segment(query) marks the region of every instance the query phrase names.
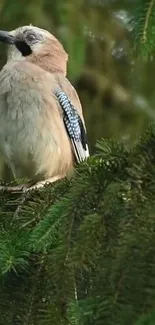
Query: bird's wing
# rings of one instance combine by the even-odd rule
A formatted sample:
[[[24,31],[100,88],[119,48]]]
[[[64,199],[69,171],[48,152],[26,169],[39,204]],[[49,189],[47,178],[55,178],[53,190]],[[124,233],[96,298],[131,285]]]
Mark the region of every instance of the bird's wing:
[[[64,124],[71,142],[74,155],[75,155],[77,162],[80,162],[84,160],[89,157],[89,152],[87,138],[86,129],[83,121],[78,112],[76,108],[70,100],[66,93],[60,87],[55,90],[55,96],[56,96],[63,113],[63,118]]]

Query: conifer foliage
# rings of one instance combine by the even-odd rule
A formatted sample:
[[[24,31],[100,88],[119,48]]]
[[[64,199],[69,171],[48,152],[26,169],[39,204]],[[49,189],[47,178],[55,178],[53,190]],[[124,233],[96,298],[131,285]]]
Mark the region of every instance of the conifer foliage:
[[[75,168],[74,178],[61,180],[38,191],[32,191],[26,194],[0,192],[0,325],[155,325],[155,319],[155,159],[155,125],[151,124],[139,140],[135,147],[129,150],[122,144],[112,140],[103,139],[97,142],[96,154]],[[58,0],[52,8],[54,18],[51,25],[50,2],[44,1],[37,2],[39,15],[33,16],[33,23],[43,24],[45,28],[59,26],[71,25],[78,30],[68,43],[71,60],[71,76],[75,77],[83,67],[87,48],[84,42],[83,28],[92,16],[103,22],[103,15],[112,3],[118,9],[123,2],[118,0],[86,1],[68,1]],[[138,53],[147,59],[152,57],[155,47],[155,0],[124,0],[125,9],[132,5],[131,15],[132,19],[132,33]],[[1,7],[2,16],[6,18],[0,22],[6,27],[12,20],[12,25],[16,25],[18,17],[21,25],[34,14],[33,1],[27,1],[27,6],[23,17],[23,7],[19,4],[14,5],[12,1],[8,0]],[[88,6],[101,13],[100,20],[98,15],[93,15],[91,11],[83,25],[79,22],[78,7],[82,6],[81,17],[83,22],[83,10],[89,14]],[[63,38],[67,45],[69,37],[65,28],[59,28]],[[99,101],[93,101],[93,108],[99,105]],[[97,36],[94,27],[93,40]],[[77,34],[81,49],[77,44]],[[97,61],[102,56],[97,54]],[[46,18],[49,11],[49,19]]]
[[[134,18],[134,28],[135,44],[139,51],[145,59],[152,58],[150,57],[154,54],[155,46],[155,40],[154,42],[155,34],[155,1],[153,0],[137,0],[135,13]]]
[[[139,325],[143,324],[152,325],[151,320],[154,315],[148,315],[154,307],[155,293],[155,180],[155,126],[151,125],[135,147],[129,151],[115,141],[102,139],[97,145],[97,154],[76,168],[75,176],[70,180],[60,181],[53,185],[45,186],[43,190],[31,192],[24,197],[22,195],[1,193],[0,200],[0,277],[1,281],[0,304],[0,325],[26,325],[30,324],[45,325],[102,325]]]

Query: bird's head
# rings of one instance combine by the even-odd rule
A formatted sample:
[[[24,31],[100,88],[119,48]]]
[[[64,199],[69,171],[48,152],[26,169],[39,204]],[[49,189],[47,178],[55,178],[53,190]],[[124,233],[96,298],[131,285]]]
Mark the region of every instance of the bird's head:
[[[66,75],[67,64],[68,56],[64,49],[62,45],[52,34],[45,30],[31,25],[27,26],[20,27],[12,31],[8,32],[0,30],[0,41],[8,44],[8,54],[7,61],[16,60],[27,60],[42,67],[45,70],[52,72],[60,72]]]

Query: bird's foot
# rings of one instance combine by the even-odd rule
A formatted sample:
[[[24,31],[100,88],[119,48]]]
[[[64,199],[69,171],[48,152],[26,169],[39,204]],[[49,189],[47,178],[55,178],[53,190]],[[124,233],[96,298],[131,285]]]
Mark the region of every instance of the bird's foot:
[[[24,184],[21,184],[13,186],[0,186],[0,191],[9,192],[19,193],[20,192],[25,192],[33,183],[34,185],[34,181],[32,184],[32,181],[30,181]]]
[[[34,189],[38,189],[44,187],[42,186],[47,185],[56,181],[65,177],[66,176],[58,175],[57,176],[46,179],[47,180],[37,182],[37,183],[30,187],[25,189],[26,192]]]
[[[20,184],[15,186],[0,186],[0,191],[9,192],[17,193],[22,192],[29,192],[27,191],[38,189],[42,187],[46,184],[49,184],[54,182],[64,177],[65,176],[59,175],[57,175],[57,176],[49,178],[43,181],[40,181],[35,184],[34,185],[34,181],[30,181],[24,184]]]

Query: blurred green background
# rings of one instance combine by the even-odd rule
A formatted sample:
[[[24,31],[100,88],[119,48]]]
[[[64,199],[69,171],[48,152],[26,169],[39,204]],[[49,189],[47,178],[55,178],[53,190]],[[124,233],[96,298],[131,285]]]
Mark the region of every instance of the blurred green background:
[[[0,7],[0,29],[11,30],[22,25],[32,24],[47,29],[61,40],[65,48],[69,52],[68,78],[76,88],[82,102],[88,133],[89,141],[92,153],[94,152],[96,141],[102,137],[112,137],[124,142],[128,146],[132,146],[144,129],[150,120],[152,121],[155,117],[154,102],[155,102],[154,79],[155,62],[152,58],[147,62],[137,57],[134,50],[133,35],[133,23],[132,19],[139,0],[97,0],[7,0],[1,0]],[[5,54],[4,45],[0,45],[0,67],[5,63]]]

